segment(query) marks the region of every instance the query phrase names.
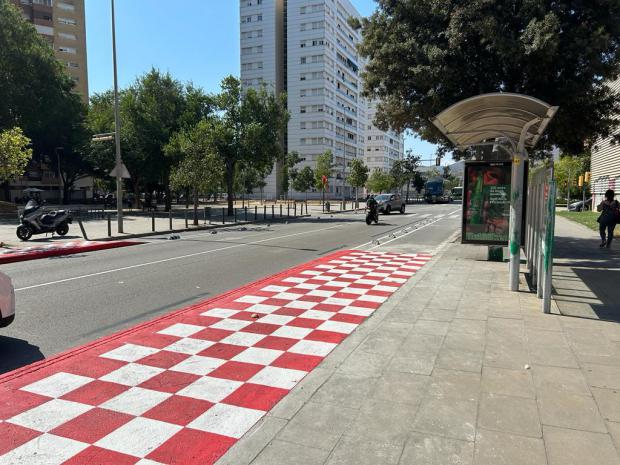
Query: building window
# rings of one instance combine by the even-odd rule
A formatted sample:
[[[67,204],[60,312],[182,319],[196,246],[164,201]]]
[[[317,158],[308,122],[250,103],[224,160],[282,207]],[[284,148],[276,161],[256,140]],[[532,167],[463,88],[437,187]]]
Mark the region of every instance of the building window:
[[[77,36],[74,34],[59,32],[58,35],[60,38],[70,40],[77,40]]]
[[[75,11],[75,7],[73,4],[65,2],[58,2],[57,5],[59,9],[67,11]]]
[[[257,21],[260,21],[258,22],[262,21],[263,17],[262,18],[262,14],[258,15],[257,16]]]
[[[67,66],[71,68],[79,68],[79,64],[75,62],[67,62]]]
[[[77,53],[75,48],[71,47],[62,46],[58,47],[58,51],[65,53],[75,54]]]
[[[59,23],[65,25],[70,25],[75,26],[77,25],[77,21],[74,19],[65,18],[59,17],[58,20]]]

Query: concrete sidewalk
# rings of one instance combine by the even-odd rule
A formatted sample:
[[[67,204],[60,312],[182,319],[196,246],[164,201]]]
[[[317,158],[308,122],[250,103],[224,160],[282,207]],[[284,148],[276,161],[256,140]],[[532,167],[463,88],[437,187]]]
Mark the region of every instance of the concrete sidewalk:
[[[620,325],[611,322],[542,314],[540,302],[531,292],[507,292],[508,264],[487,262],[485,248],[452,244],[424,268],[350,336],[220,460],[218,464],[288,465],[341,464],[370,465],[413,464],[436,465],[620,465]],[[560,238],[559,251],[566,245]]]

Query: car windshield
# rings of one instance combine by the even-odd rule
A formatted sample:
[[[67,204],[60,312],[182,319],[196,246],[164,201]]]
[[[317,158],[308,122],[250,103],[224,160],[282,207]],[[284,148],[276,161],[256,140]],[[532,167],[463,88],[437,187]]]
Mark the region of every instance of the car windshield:
[[[390,195],[388,194],[384,194],[382,195],[378,195],[374,197],[376,201],[381,202],[381,201],[385,201],[390,199]]]

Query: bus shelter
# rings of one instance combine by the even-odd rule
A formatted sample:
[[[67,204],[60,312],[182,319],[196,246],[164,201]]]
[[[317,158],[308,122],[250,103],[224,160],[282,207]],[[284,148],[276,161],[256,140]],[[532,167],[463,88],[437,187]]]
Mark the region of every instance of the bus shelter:
[[[509,285],[511,290],[515,291],[519,290],[520,249],[523,238],[523,209],[526,193],[524,186],[525,165],[528,159],[528,151],[536,146],[559,108],[530,96],[512,93],[490,93],[476,96],[463,100],[449,107],[433,118],[432,122],[454,146],[463,151],[478,146],[491,145],[507,153],[511,162],[510,191],[510,205],[508,243],[510,254],[510,262]]]

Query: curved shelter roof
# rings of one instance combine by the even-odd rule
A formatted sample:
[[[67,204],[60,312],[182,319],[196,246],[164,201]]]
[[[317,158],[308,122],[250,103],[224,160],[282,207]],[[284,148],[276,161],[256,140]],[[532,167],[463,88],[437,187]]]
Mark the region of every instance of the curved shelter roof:
[[[536,145],[558,108],[550,105],[536,98],[520,94],[510,93],[490,93],[476,96],[463,100],[451,106],[432,119],[433,124],[459,149],[464,150],[472,146],[498,139],[508,139],[515,150],[522,144],[522,148],[531,148]]]

